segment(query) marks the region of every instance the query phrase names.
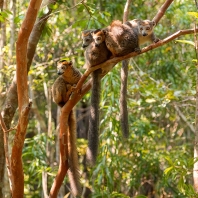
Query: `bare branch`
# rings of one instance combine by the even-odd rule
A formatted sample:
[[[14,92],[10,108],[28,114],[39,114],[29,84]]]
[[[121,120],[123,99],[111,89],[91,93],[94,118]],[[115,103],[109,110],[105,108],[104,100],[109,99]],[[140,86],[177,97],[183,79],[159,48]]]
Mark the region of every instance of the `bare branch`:
[[[31,103],[29,103],[27,77],[27,52],[28,40],[32,31],[34,24],[36,20],[37,14],[41,4],[42,0],[31,0],[27,11],[26,16],[22,24],[18,34],[18,39],[16,45],[16,52],[17,66],[16,70],[17,84],[18,97],[19,115],[19,120],[16,133],[14,138],[11,157],[11,170],[13,181],[12,185],[13,187],[12,192],[12,196],[16,198],[20,198],[24,196],[24,177],[23,173],[22,154],[22,150],[24,143],[28,121],[28,115],[31,107]]]
[[[190,124],[185,116],[181,111],[177,105],[175,104],[174,103],[174,107],[177,112],[181,118],[187,125],[193,133],[195,133],[195,129],[193,125]]]
[[[2,126],[4,138],[4,148],[6,161],[6,165],[8,173],[10,188],[11,192],[12,190],[12,182],[13,184],[12,180],[13,181],[11,173],[11,171],[10,167],[11,167],[9,154],[8,143],[8,137],[7,128],[2,117],[1,112],[0,115],[0,125]]]
[[[140,53],[133,52],[128,54],[124,56],[119,57],[115,57],[106,61],[103,63],[90,68],[91,69],[86,70],[85,72],[78,83],[76,87],[76,92],[82,95],[86,92],[89,90],[87,90],[85,91],[84,89],[87,89],[90,82],[85,84],[84,87],[83,84],[86,80],[90,74],[92,72],[100,68],[107,67],[114,66],[119,62],[123,60],[130,59],[128,58],[134,57],[147,52],[164,45],[179,37],[183,35],[192,34],[194,33],[194,29],[187,29],[185,30],[180,30],[164,39],[154,44],[152,44],[142,49]],[[196,29],[196,32],[198,32],[198,29]],[[73,100],[75,97],[72,98],[72,99]],[[83,89],[82,88],[82,87],[83,86]]]
[[[166,0],[166,1],[161,7],[158,11],[154,18],[153,17],[153,21],[157,22],[155,23],[157,24],[163,16],[170,5],[174,0]]]
[[[123,23],[125,23],[128,19],[129,8],[131,3],[131,0],[127,0],[126,4],[125,5],[123,17]]]

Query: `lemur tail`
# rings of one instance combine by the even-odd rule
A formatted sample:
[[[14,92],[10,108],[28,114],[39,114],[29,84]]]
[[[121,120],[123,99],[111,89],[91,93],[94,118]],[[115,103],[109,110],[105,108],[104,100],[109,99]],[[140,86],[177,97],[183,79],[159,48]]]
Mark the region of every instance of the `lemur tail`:
[[[99,136],[99,126],[100,122],[99,117],[99,108],[101,87],[101,83],[100,78],[101,70],[99,69],[92,73],[93,85],[92,90],[91,101],[90,112],[89,121],[88,140],[88,146],[86,154],[86,159],[88,164],[92,166],[96,163],[97,156],[98,152]]]

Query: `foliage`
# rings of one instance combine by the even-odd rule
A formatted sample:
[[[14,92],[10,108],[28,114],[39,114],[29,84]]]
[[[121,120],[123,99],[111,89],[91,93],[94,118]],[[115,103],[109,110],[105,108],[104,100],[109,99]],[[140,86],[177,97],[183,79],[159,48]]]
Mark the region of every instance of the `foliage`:
[[[140,187],[142,178],[152,179],[156,193],[160,195],[168,194],[173,197],[196,197],[192,185],[193,149],[193,142],[194,136],[189,125],[193,125],[195,108],[194,100],[195,88],[195,66],[193,61],[195,54],[193,46],[185,43],[193,43],[193,34],[181,37],[178,42],[174,41],[154,50],[130,60],[128,84],[128,100],[130,132],[129,140],[123,139],[120,129],[119,116],[119,108],[120,70],[121,64],[117,64],[113,70],[105,76],[102,82],[101,105],[101,129],[99,154],[96,166],[88,169],[89,174],[88,178],[84,178],[82,183],[93,190],[93,197],[132,197],[136,195]],[[78,68],[83,72],[84,59],[81,38],[81,31],[88,28],[99,28],[107,26],[114,19],[122,20],[123,11],[125,2],[119,0],[111,1],[100,1],[90,0],[85,3],[74,4],[75,1],[69,1],[59,0],[57,4],[52,7],[53,11],[49,19],[37,48],[33,63],[29,73],[31,89],[33,93],[33,101],[37,110],[32,112],[26,140],[23,152],[24,169],[26,186],[25,190],[27,197],[41,197],[42,189],[41,181],[43,171],[48,172],[48,186],[50,187],[57,168],[55,141],[57,137],[56,129],[58,125],[57,106],[51,101],[49,91],[54,81],[57,78],[55,64],[61,58],[69,57]],[[193,27],[194,17],[197,17],[194,2],[187,0],[185,1],[174,1],[155,29],[156,36],[162,39],[181,29],[188,29]],[[149,19],[153,18],[164,1],[153,1],[133,0],[130,9],[130,19],[136,18]],[[5,91],[12,79],[15,64],[9,64],[15,62],[15,52],[11,58],[9,54],[10,45],[9,41],[11,36],[9,31],[11,27],[7,22],[6,43],[3,49],[4,55],[4,67],[1,71],[3,75],[3,87]],[[18,28],[26,10],[28,1],[24,1],[17,4],[18,14],[14,20]],[[86,147],[86,141],[78,140],[80,160],[82,162]],[[0,15],[0,22],[9,21],[12,14],[8,9],[2,11]],[[89,105],[90,92],[83,99],[84,104]],[[40,17],[49,10],[45,5],[40,13]],[[52,156],[47,156],[46,149],[48,143]],[[51,129],[51,137],[47,132],[50,124],[52,124]],[[45,125],[44,130],[39,129],[42,121]],[[49,124],[50,112],[52,120]],[[82,164],[82,173],[85,168]],[[80,109],[79,103],[76,110]],[[138,194],[138,198],[144,196]],[[17,28],[14,33],[17,34]]]

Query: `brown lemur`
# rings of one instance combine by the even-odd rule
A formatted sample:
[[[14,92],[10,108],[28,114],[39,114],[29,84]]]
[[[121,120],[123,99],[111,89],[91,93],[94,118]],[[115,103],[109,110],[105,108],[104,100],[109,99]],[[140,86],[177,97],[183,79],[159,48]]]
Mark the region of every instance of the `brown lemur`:
[[[52,92],[53,100],[58,106],[63,107],[67,101],[68,101],[75,86],[78,82],[80,79],[82,75],[78,69],[74,67],[73,66],[71,61],[67,61],[63,60],[63,61],[58,62],[57,68],[57,72],[59,76],[55,81],[52,87]],[[69,115],[68,121],[69,129],[68,136],[68,140],[69,166],[68,174],[70,182],[71,188],[71,192],[74,196],[78,196],[81,195],[82,191],[80,180],[79,166],[77,149],[76,144],[76,117],[73,109],[72,109]]]
[[[127,54],[131,52],[139,52],[141,51],[138,44],[138,36],[136,32],[131,27],[126,24],[124,24],[120,21],[119,20],[115,20],[107,27],[102,29],[99,31],[93,33],[94,42],[97,44],[99,44],[105,40],[106,45],[107,47],[111,52],[114,57],[117,56],[122,56]]]
[[[101,87],[101,83],[100,80],[103,74],[101,69],[98,69],[92,72],[92,82],[93,80],[91,99],[90,112],[89,119],[88,140],[88,146],[86,154],[86,160],[89,165],[94,165],[96,161],[97,157],[99,140],[99,126],[100,122],[99,113],[100,112],[99,108]],[[91,67],[95,66],[106,61],[107,60],[111,57],[111,53],[107,48],[105,42],[101,42],[100,44],[95,44],[92,37],[92,34],[97,32],[98,30],[87,30],[82,32],[83,47],[86,48],[84,53],[85,59],[85,65],[88,70]]]

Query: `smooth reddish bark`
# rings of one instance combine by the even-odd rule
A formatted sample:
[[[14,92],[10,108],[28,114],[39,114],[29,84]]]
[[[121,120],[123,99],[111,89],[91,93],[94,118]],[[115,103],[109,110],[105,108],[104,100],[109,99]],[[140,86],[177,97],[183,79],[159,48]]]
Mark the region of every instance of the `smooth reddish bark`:
[[[35,23],[38,11],[40,7],[42,0],[31,0],[27,11],[26,16],[22,24],[18,34],[18,39],[16,45],[16,50],[17,66],[16,70],[17,86],[18,95],[19,117],[19,121],[17,126],[17,130],[14,138],[11,157],[11,174],[13,179],[12,184],[12,198],[22,198],[24,195],[24,179],[22,159],[22,150],[24,143],[28,122],[29,111],[32,103],[29,103],[27,77],[27,52],[28,40],[31,32]]]

